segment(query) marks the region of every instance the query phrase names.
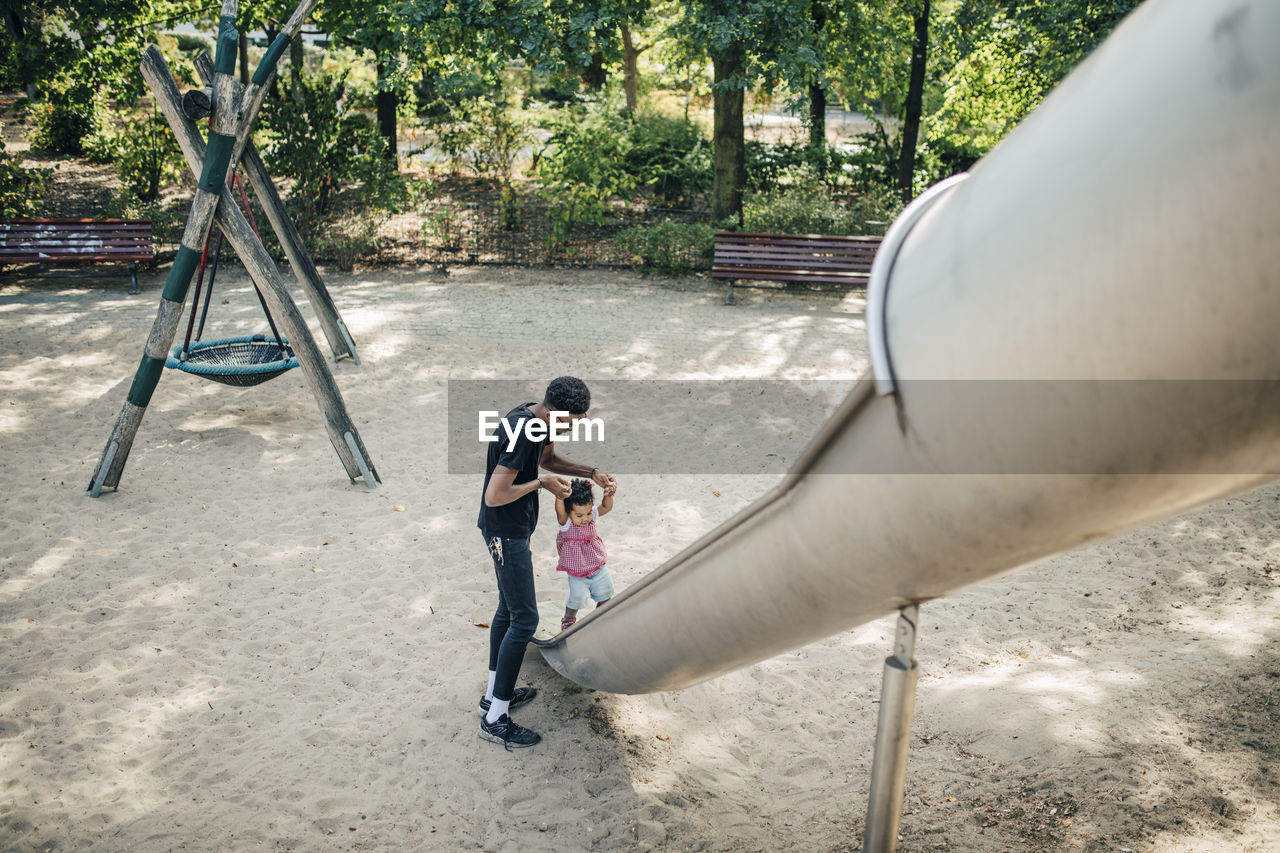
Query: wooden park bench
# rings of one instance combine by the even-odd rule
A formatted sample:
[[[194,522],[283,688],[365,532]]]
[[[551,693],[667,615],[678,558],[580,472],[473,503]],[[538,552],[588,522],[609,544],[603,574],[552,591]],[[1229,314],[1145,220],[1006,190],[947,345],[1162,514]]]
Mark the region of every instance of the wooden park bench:
[[[17,220],[0,222],[0,268],[14,264],[32,263],[45,264],[90,264],[104,262],[128,262],[132,283],[130,293],[137,293],[136,261],[155,262],[150,220],[113,219],[97,220],[48,219],[44,220]]]
[[[745,279],[826,284],[841,284],[857,287],[866,285],[873,260],[882,238],[878,236],[793,235],[753,232],[717,232],[714,237],[713,278],[728,280],[727,304],[732,304],[735,283]],[[737,284],[740,287],[760,286]]]

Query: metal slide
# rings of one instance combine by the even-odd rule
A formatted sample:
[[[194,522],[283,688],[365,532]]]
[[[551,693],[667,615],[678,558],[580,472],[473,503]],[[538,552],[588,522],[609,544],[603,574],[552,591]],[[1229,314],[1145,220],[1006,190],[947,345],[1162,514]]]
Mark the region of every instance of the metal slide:
[[[857,385],[782,484],[569,630],[539,646],[552,668],[578,683],[607,692],[638,693],[682,688],[972,584],[1280,478],[1280,4],[1272,0],[1148,0],[965,180],[954,180],[908,209],[887,235],[868,298],[874,376]]]

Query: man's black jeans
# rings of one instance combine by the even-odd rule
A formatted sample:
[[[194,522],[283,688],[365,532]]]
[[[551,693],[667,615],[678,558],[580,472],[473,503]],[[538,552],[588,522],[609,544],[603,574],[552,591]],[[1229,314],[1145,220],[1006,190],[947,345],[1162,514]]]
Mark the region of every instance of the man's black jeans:
[[[496,575],[499,597],[498,606],[490,626],[490,650],[489,669],[496,671],[494,698],[503,701],[511,701],[527,645],[538,627],[538,613],[529,538],[506,538],[486,536],[486,543],[492,558]]]

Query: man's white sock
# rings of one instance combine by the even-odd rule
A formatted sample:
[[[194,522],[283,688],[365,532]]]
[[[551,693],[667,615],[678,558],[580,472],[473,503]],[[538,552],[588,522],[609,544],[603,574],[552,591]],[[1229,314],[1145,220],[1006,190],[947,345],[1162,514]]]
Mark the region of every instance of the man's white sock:
[[[499,700],[493,697],[490,708],[486,715],[485,721],[491,724],[495,722],[502,716],[507,714],[509,708],[510,700]]]
[[[485,696],[487,700],[492,701],[493,697],[493,691],[496,680],[496,671],[491,669],[488,673],[488,683]]]

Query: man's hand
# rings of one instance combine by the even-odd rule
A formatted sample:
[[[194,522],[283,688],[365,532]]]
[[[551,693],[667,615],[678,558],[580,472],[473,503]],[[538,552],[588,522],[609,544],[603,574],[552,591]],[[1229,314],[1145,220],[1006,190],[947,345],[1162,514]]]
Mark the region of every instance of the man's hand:
[[[548,474],[539,478],[542,487],[548,491],[555,497],[561,499],[567,498],[572,491],[570,482],[565,478],[555,475]]]
[[[616,489],[616,481],[614,477],[597,468],[594,471],[593,478],[593,482],[598,485],[603,489],[612,488]]]
[[[617,488],[616,481],[610,478],[610,482],[607,485],[603,486],[603,496],[610,497],[616,494]]]

